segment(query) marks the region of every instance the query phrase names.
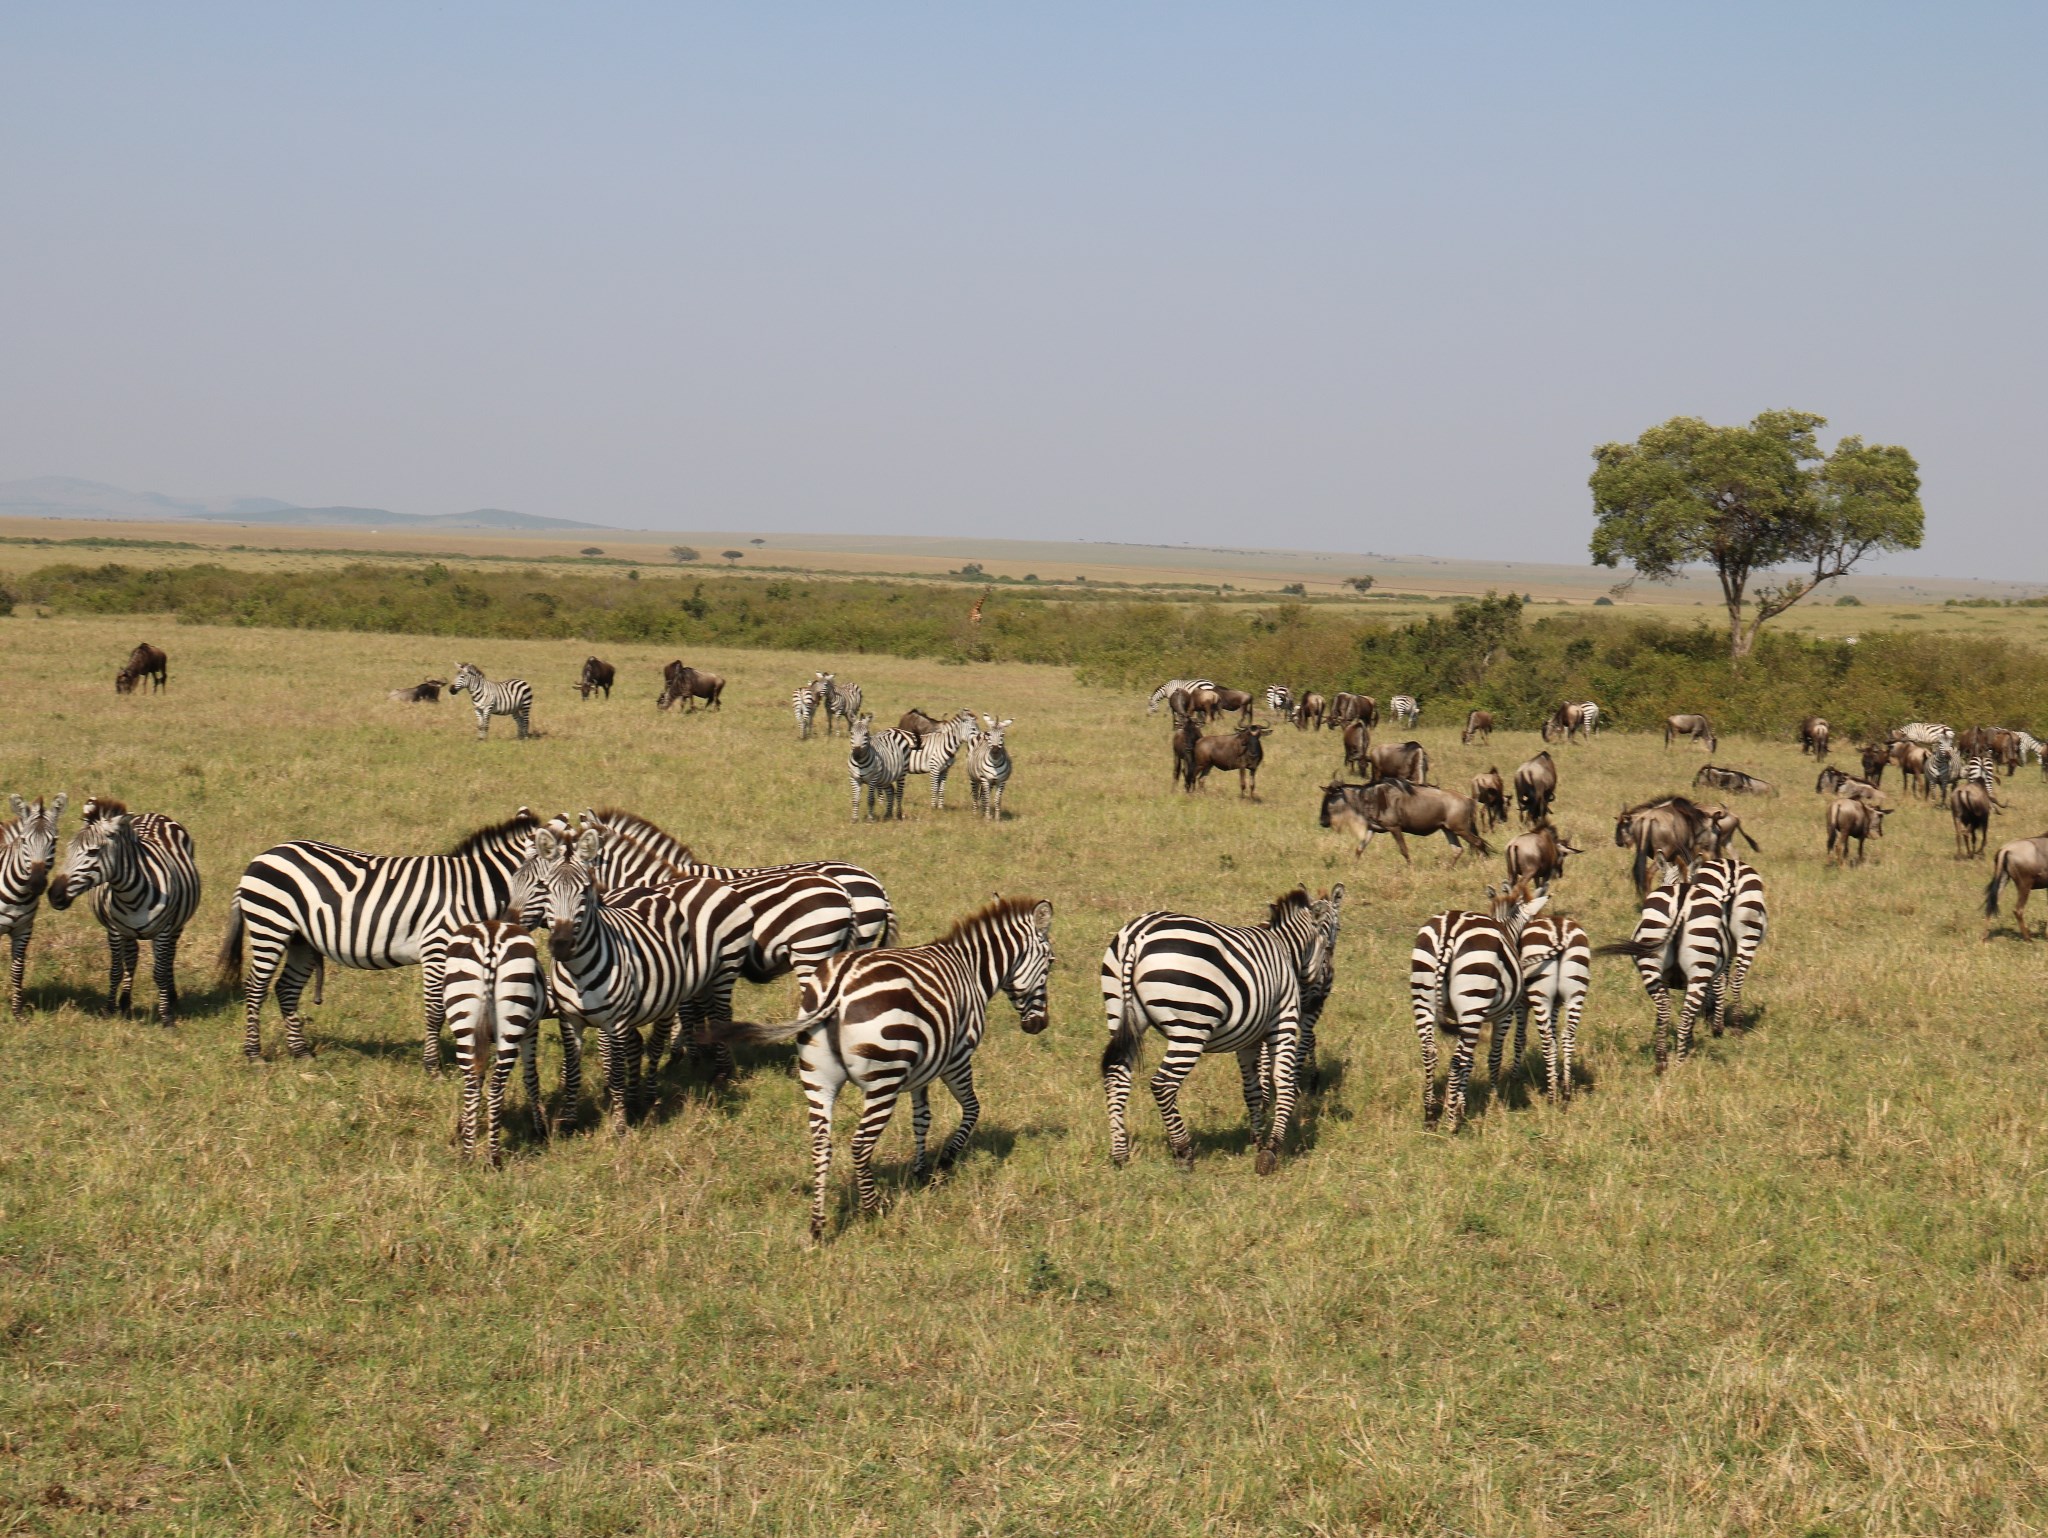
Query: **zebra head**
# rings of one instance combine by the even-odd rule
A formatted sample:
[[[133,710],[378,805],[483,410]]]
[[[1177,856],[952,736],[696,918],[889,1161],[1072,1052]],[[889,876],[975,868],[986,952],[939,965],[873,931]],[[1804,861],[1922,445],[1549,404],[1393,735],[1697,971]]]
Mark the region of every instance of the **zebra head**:
[[[1510,937],[1518,940],[1525,924],[1548,904],[1547,883],[1532,883],[1526,879],[1517,883],[1504,883],[1498,888],[1488,886],[1487,893],[1492,918],[1506,929]]]
[[[1050,901],[1041,900],[1030,908],[1005,915],[1006,926],[1014,927],[1019,945],[1000,986],[1019,1013],[1021,1029],[1028,1034],[1042,1033],[1049,1023],[1049,975],[1054,959],[1052,940],[1053,907]]]
[[[848,723],[848,742],[850,754],[858,757],[869,748],[873,719],[872,714],[862,714]]]
[[[63,859],[55,871],[46,894],[51,908],[62,911],[108,877],[109,856],[131,858],[134,835],[131,816],[118,803],[104,804],[89,798],[82,809],[85,819],[67,845]]]
[[[1336,946],[1340,931],[1340,914],[1345,892],[1344,886],[1340,882],[1310,906],[1309,913],[1313,931],[1300,976],[1304,1017],[1313,1023],[1334,985],[1334,963]]]
[[[1008,727],[1014,724],[1014,718],[999,719],[985,714],[982,717],[983,729],[979,739],[992,751],[1004,748],[1004,735]]]
[[[474,690],[478,686],[485,682],[484,676],[476,666],[466,662],[459,665],[453,681],[448,685],[448,692],[452,695]]]
[[[39,896],[42,880],[55,858],[58,820],[67,803],[67,793],[60,792],[48,806],[40,799],[33,803],[27,802],[18,794],[11,795],[9,800],[17,820],[11,827],[0,831],[0,849],[5,849],[11,865],[26,866]]]
[[[565,951],[573,948],[577,935],[602,893],[597,871],[605,837],[599,828],[586,826],[573,837],[550,830],[557,853],[544,879],[545,921],[550,929],[550,945]]]
[[[535,928],[547,922],[547,882],[574,836],[566,814],[557,814],[535,829],[515,849],[520,858],[509,879],[508,896],[500,920],[527,929]]]

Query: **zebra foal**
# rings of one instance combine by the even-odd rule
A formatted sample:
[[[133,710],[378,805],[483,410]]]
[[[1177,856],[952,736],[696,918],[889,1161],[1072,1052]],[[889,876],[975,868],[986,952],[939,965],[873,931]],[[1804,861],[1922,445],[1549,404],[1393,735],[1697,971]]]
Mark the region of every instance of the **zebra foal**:
[[[903,817],[904,782],[909,771],[912,743],[908,735],[892,728],[874,732],[871,715],[862,715],[848,725],[848,766],[852,799],[851,821],[861,822],[861,792],[866,787],[868,820],[875,820],[877,798],[883,803],[882,820]]]
[[[530,683],[520,679],[508,679],[492,682],[473,664],[463,663],[458,667],[454,680],[449,686],[450,696],[466,691],[470,694],[476,717],[478,740],[487,739],[490,719],[494,716],[511,716],[515,721],[518,737],[523,740],[530,736],[530,717],[533,701],[533,691]]]
[[[999,719],[983,715],[984,730],[971,739],[968,750],[967,772],[977,813],[990,820],[1000,822],[1002,800],[1012,769],[1012,762],[1005,743],[1005,731],[1015,722],[1010,718]]]
[[[31,804],[17,794],[9,797],[15,818],[0,826],[0,933],[6,933],[11,949],[9,980],[10,1009],[17,1015],[25,1011],[25,964],[40,901],[44,894],[56,852],[58,820],[67,803],[67,793],[59,792],[47,806],[41,798]]]
[[[500,1166],[505,1093],[515,1061],[520,1064],[536,1137],[546,1139],[551,1131],[541,1092],[537,1060],[538,1025],[549,1005],[543,967],[531,937],[516,924],[488,920],[462,925],[449,937],[444,966],[444,1003],[463,1081],[459,1133],[464,1157],[474,1157],[481,1129],[489,1166]],[[565,1107],[573,1115],[580,1075],[580,1052],[574,1031],[563,1029]]]
[[[1411,1006],[1423,1060],[1423,1120],[1427,1129],[1446,1119],[1454,1134],[1465,1120],[1467,1090],[1481,1033],[1490,1022],[1494,1032],[1489,1064],[1497,1087],[1503,1037],[1523,994],[1519,939],[1529,920],[1547,904],[1547,895],[1526,883],[1487,889],[1489,912],[1450,910],[1433,915],[1419,930],[1411,955],[1410,976]],[[1441,1101],[1436,1094],[1439,1033],[1456,1037],[1456,1046]]]
[[[1521,981],[1513,1053],[1518,1065],[1523,1055],[1527,1024],[1533,1015],[1545,1063],[1546,1099],[1553,1105],[1569,1103],[1577,1035],[1589,986],[1591,949],[1585,930],[1571,918],[1545,913],[1527,919],[1519,937],[1518,960]],[[1499,1035],[1495,1035],[1490,1071],[1497,1082]]]
[[[95,916],[105,929],[110,955],[110,1008],[123,1015],[130,1009],[141,941],[150,942],[159,1022],[166,1027],[174,1026],[177,1004],[175,965],[177,946],[201,896],[201,881],[189,832],[173,818],[157,813],[130,814],[123,802],[91,797],[82,805],[83,822],[70,841],[48,892],[50,906],[61,911],[91,891]]]

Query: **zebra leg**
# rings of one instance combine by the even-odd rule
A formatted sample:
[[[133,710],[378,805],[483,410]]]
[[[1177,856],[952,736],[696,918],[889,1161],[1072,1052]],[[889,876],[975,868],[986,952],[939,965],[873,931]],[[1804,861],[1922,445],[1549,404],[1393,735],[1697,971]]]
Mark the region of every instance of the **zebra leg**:
[[[1730,980],[1725,969],[1722,974],[1715,978],[1711,986],[1712,1013],[1711,1034],[1716,1039],[1723,1037],[1728,1008]]]
[[[477,737],[479,741],[487,739],[489,721],[489,711],[479,703],[475,711],[477,723]]]
[[[1425,1130],[1437,1126],[1441,1108],[1435,1092],[1439,1060],[1436,1023],[1433,1017],[1423,1017],[1418,1010],[1417,1028],[1422,1057],[1422,1113]]]
[[[626,1049],[620,1029],[608,1024],[599,1028],[599,1043],[602,1075],[605,1083],[604,1118],[613,1135],[622,1135],[626,1125],[627,1091]]]
[[[153,977],[158,994],[157,1011],[160,1024],[165,1027],[174,1027],[178,1001],[175,973],[175,959],[181,931],[155,936],[152,941]]]
[[[483,1095],[482,1066],[478,1059],[477,1043],[467,1030],[458,1035],[456,1045],[457,1062],[462,1081],[459,1123],[459,1132],[462,1152],[465,1159],[474,1157]]]
[[[861,1213],[871,1215],[882,1211],[882,1203],[872,1170],[873,1153],[893,1111],[899,1092],[900,1079],[892,1075],[881,1083],[862,1085],[865,1098],[850,1149]]]
[[[861,821],[861,780],[857,774],[851,777],[852,795],[852,809],[851,820],[857,824]],[[869,800],[872,805],[872,792]]]
[[[422,948],[422,977],[424,1017],[423,1062],[426,1072],[437,1073],[441,1066],[441,1036],[445,1019],[444,981],[445,975],[446,935],[426,941]]]
[[[928,1086],[921,1086],[909,1092],[912,1103],[912,1123],[914,1150],[913,1177],[923,1179],[930,1169],[927,1154],[927,1140],[931,1119]]]
[[[1271,1074],[1269,1059],[1270,1041],[1265,1040],[1240,1049],[1236,1054],[1241,1080],[1241,1087],[1246,1109],[1248,1134],[1253,1146],[1260,1146],[1262,1135],[1262,1119],[1266,1105],[1266,1087]]]
[[[1585,995],[1582,991],[1572,998],[1565,1009],[1560,1043],[1559,1092],[1563,1102],[1569,1105],[1573,1092],[1573,1064],[1576,1046],[1576,1034],[1585,1004]]]
[[[560,1091],[561,1105],[560,1126],[574,1126],[579,1111],[582,1083],[581,1022],[565,1016],[558,1019],[563,1057]]]
[[[932,770],[931,778],[932,792],[932,802],[934,810],[943,810],[943,791],[947,770],[944,765]]]
[[[306,1037],[304,1021],[300,1013],[300,1004],[306,984],[312,978],[320,958],[308,947],[295,944],[287,948],[277,975],[276,996],[285,1021],[287,1046],[290,1056],[302,1058],[314,1056],[314,1052]]]
[[[487,1156],[489,1165],[494,1169],[502,1166],[501,1131],[504,1119],[504,1106],[506,1089],[514,1062],[520,1051],[519,1044],[500,1042],[498,1051],[492,1064],[486,1101],[487,1123]]]
[[[1558,1025],[1554,1003],[1550,996],[1545,994],[1536,999],[1533,1006],[1539,1040],[1545,1064],[1546,1100],[1556,1106],[1560,1097]],[[1521,1043],[1518,1030],[1518,1056]]]
[[[515,720],[517,727],[517,735],[520,740],[527,740],[530,735],[530,712],[524,709],[515,712]]]
[[[1488,1063],[1490,1084],[1497,1094],[1502,1082],[1502,1066],[1506,1040],[1512,1026],[1510,1013],[1502,1013],[1492,1017]]]
[[[1112,1161],[1119,1169],[1127,1164],[1130,1153],[1130,1140],[1127,1122],[1127,1109],[1138,1046],[1134,1041],[1129,1056],[1121,1061],[1111,1061],[1106,1054],[1102,1075],[1110,1127]]]
[[[1190,1131],[1178,1108],[1178,1096],[1182,1085],[1199,1059],[1199,1044],[1169,1037],[1166,1056],[1151,1081],[1150,1088],[1161,1115],[1173,1156],[1182,1169],[1192,1170],[1195,1155]]]
[[[1451,1133],[1457,1133],[1465,1119],[1467,1090],[1476,1055],[1480,1029],[1485,1025],[1483,1021],[1469,1027],[1461,1024],[1458,1033],[1458,1044],[1451,1063],[1444,1104],[1444,1117]]]
[[[1298,1015],[1282,1017],[1271,1038],[1273,1069],[1273,1113],[1266,1140],[1256,1158],[1255,1169],[1262,1176],[1276,1171],[1296,1102],[1296,1080],[1300,1046]]]
[[[1679,1013],[1676,1036],[1676,1054],[1681,1063],[1691,1056],[1696,1020],[1706,1006],[1712,983],[1708,982],[1688,983]]]
[[[260,1023],[262,1010],[286,952],[285,946],[245,930],[247,952],[243,977],[245,1014],[244,1055],[247,1060],[256,1061],[261,1059]]]
[[[106,932],[110,960],[109,981],[109,1013],[124,1017],[132,1007],[133,974],[137,961],[137,947],[133,937],[109,926]]]
[[[1518,997],[1515,1012],[1515,1026],[1512,1045],[1511,1073],[1518,1070],[1525,1056],[1531,1008],[1530,998],[1525,989]]]
[[[813,1168],[813,1195],[809,1226],[813,1243],[822,1238],[826,1224],[826,1202],[831,1158],[833,1105],[847,1075],[833,1048],[826,1029],[820,1029],[799,1040],[798,1072],[806,1099]]]
[[[949,1169],[966,1150],[980,1115],[980,1105],[973,1086],[971,1059],[941,1072],[940,1077],[961,1107],[961,1120],[940,1150],[937,1162],[940,1169]]]
[[[520,1039],[518,1054],[535,1137],[544,1141],[549,1135],[549,1125],[542,1096],[538,1066],[538,1053],[539,1019],[530,1021],[526,1035]]]
[[[26,957],[32,932],[32,924],[25,927],[18,927],[10,934],[11,948],[10,973],[10,1007],[13,1013],[18,1015],[25,1012],[25,995],[24,984]]]

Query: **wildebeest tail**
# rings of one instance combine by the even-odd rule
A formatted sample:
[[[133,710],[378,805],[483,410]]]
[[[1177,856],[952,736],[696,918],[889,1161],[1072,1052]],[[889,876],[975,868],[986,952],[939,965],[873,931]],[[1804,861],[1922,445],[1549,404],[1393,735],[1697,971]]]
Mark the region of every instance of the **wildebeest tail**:
[[[1466,835],[1466,840],[1482,855],[1491,857],[1495,852],[1492,846],[1476,832],[1476,819],[1475,817],[1474,831]]]
[[[1984,912],[1986,917],[1996,917],[1999,911],[1999,896],[2001,888],[2008,877],[2006,852],[2001,850],[1995,860],[1993,874],[1985,890]]]
[[[229,925],[217,957],[217,967],[222,980],[232,985],[240,985],[243,968],[244,922],[239,900],[234,898],[230,904]]]

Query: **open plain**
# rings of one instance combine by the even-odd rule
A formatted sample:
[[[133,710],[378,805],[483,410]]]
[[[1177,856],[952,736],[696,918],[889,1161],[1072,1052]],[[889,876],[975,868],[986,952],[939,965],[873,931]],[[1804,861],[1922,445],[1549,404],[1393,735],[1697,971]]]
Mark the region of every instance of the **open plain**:
[[[1597,960],[1573,1107],[1547,1109],[1525,1072],[1496,1095],[1480,1073],[1472,1122],[1456,1138],[1424,1133],[1405,970],[1416,925],[1440,907],[1476,904],[1499,859],[1452,862],[1440,839],[1366,850],[1314,826],[1319,787],[1338,767],[1336,736],[1276,731],[1253,804],[1222,774],[1192,797],[1170,789],[1166,717],[1055,669],[734,651],[688,658],[729,677],[722,714],[655,713],[661,650],[608,646],[622,681],[610,702],[574,698],[583,645],[229,629],[20,615],[0,622],[8,662],[0,789],[28,796],[104,794],[180,817],[196,838],[207,893],[181,957],[185,1018],[174,1032],[104,1014],[105,946],[88,910],[42,914],[30,963],[31,1013],[0,1026],[0,1527],[44,1533],[1056,1533],[2037,1533],[2048,1520],[2048,1222],[2043,1206],[2041,948],[1980,917],[1989,860],[1956,861],[1947,813],[1904,797],[1863,868],[1827,866],[1813,765],[1782,737],[1723,740],[1714,757],[1777,782],[1779,796],[1737,801],[1769,887],[1774,927],[1747,993],[1752,1018],[1659,1082],[1650,1073],[1650,1007],[1626,962]],[[463,1166],[455,1149],[457,1081],[421,1072],[418,975],[329,971],[309,1062],[286,1059],[273,1009],[262,1064],[242,1062],[240,1009],[210,970],[233,881],[252,854],[287,837],[429,853],[525,804],[545,812],[611,804],[644,813],[721,863],[837,856],[874,869],[919,941],[1000,891],[1056,904],[1052,1029],[1028,1040],[998,999],[976,1071],[986,1115],[969,1155],[943,1182],[910,1186],[906,1117],[883,1140],[886,1216],[860,1220],[840,1157],[833,1237],[807,1247],[802,1105],[784,1052],[756,1052],[726,1089],[671,1073],[654,1114],[614,1141],[593,1115],[549,1146],[517,1134],[504,1171]],[[1279,891],[1347,883],[1337,987],[1320,1032],[1325,1073],[1273,1178],[1253,1175],[1232,1066],[1206,1061],[1184,1100],[1200,1149],[1193,1174],[1176,1171],[1142,1090],[1131,1167],[1112,1169],[1100,1085],[1100,951],[1124,917],[1161,906],[1251,923]],[[915,777],[901,824],[850,824],[843,738],[797,743],[787,696],[814,667],[838,667],[886,721],[911,704],[1014,716],[1008,821],[980,823],[958,779],[940,815]],[[1687,785],[1703,756],[1641,733],[1560,748],[1559,826],[1581,848],[1552,897],[1599,941],[1626,935],[1634,905],[1611,819],[1623,804]],[[468,702],[397,706],[384,693],[467,661],[535,682],[537,740],[475,742]],[[1427,713],[1420,731],[1447,786],[1535,751],[1533,730],[1468,749]],[[2048,785],[2032,764],[2006,785],[1991,844],[2048,829]],[[116,699],[110,673],[145,634],[172,654],[169,690]],[[793,986],[741,991],[742,1017],[788,1019]]]

